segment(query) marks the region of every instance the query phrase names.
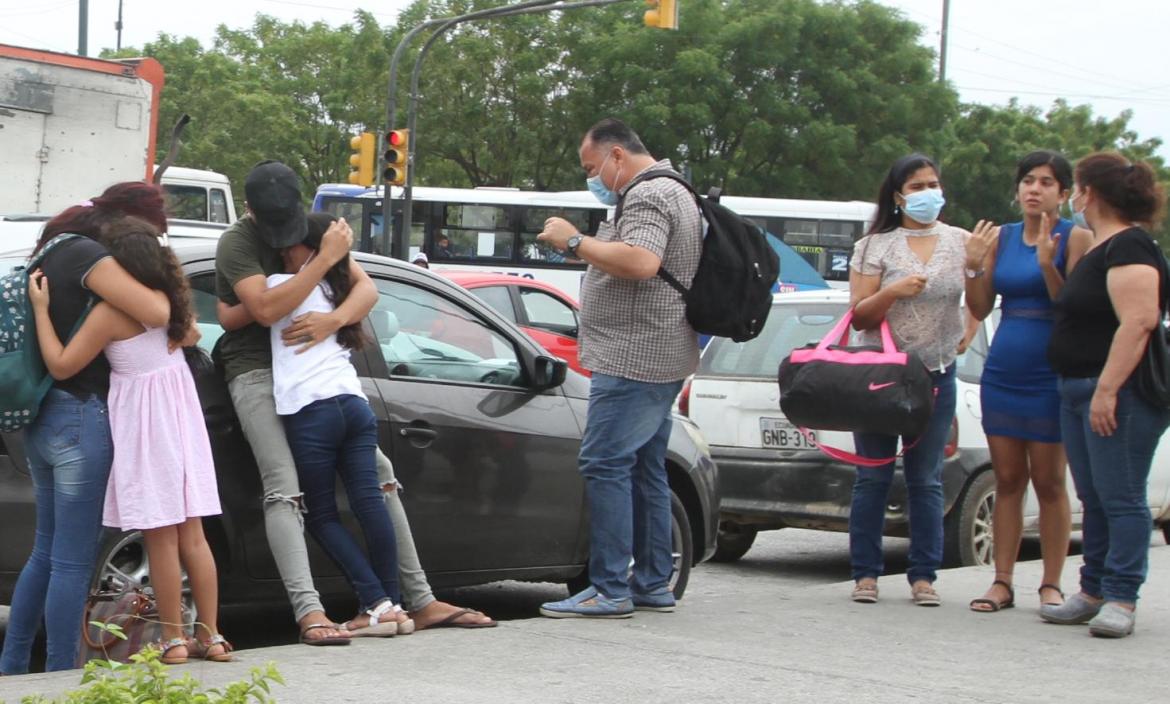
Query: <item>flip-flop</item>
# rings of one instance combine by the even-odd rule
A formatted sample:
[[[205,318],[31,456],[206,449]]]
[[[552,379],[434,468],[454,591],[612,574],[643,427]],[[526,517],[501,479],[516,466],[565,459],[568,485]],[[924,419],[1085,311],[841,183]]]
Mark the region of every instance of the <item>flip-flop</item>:
[[[449,627],[447,628],[485,628],[494,627],[498,625],[496,621],[490,619],[486,622],[459,622],[458,619],[468,614],[472,614],[485,615],[475,609],[467,608],[462,608],[443,619],[427,627],[428,629]]]
[[[307,625],[300,633],[300,643],[312,646],[323,646],[346,645],[350,645],[350,638],[339,636],[311,639],[306,637],[307,632],[317,629],[329,629],[340,630],[336,624],[321,623]]]

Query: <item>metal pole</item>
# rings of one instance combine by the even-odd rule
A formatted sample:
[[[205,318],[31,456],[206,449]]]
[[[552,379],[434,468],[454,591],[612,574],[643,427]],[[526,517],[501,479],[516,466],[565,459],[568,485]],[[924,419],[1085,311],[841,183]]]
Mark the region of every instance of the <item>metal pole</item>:
[[[940,82],[946,82],[947,52],[950,0],[943,0],[942,21],[940,36],[941,43],[940,52],[939,77]]]
[[[436,32],[440,34],[455,23],[512,12],[519,10],[555,4],[561,0],[530,0],[511,6],[491,8],[454,17],[440,18],[429,20],[415,27],[405,35],[396,48],[391,60],[388,88],[387,111],[385,133],[393,129],[396,118],[396,88],[399,62],[409,44],[419,33],[429,28],[445,25]],[[405,219],[401,232],[395,233],[393,225],[391,191],[390,186],[383,184],[382,198],[383,240],[389,240],[391,257],[406,260],[409,252],[409,235],[410,219]],[[407,189],[411,183],[411,172],[414,139],[412,131],[410,140],[411,148],[408,154]]]
[[[78,52],[79,56],[87,56],[88,17],[88,0],[80,0],[79,5]]]
[[[122,43],[123,15],[123,0],[119,0],[118,7],[118,13],[115,28],[117,33],[116,46],[116,50],[120,51]]]
[[[530,0],[530,2],[472,13],[450,19],[438,27],[420,50],[413,69],[411,79],[411,95],[408,109],[407,124],[410,136],[407,158],[407,171],[403,197],[402,226],[401,231],[394,239],[404,258],[409,249],[409,232],[412,224],[413,204],[412,198],[414,170],[414,156],[417,142],[416,125],[419,80],[423,61],[431,46],[449,29],[460,23],[481,19],[610,5],[631,0],[585,0],[578,2],[564,2],[560,0]],[[389,188],[384,191],[384,213],[389,211]]]

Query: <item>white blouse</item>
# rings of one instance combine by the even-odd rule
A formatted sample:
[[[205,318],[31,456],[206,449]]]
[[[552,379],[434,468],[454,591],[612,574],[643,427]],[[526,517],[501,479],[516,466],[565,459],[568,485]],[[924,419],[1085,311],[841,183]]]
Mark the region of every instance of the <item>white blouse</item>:
[[[964,229],[937,222],[926,231],[898,228],[892,231],[865,236],[856,242],[851,267],[864,275],[881,275],[881,288],[885,287],[907,276],[922,275],[928,279],[924,290],[915,297],[898,299],[890,308],[886,317],[899,350],[916,353],[930,369],[940,371],[953,362],[964,331],[960,305],[965,286],[965,245],[970,233]],[[907,244],[907,236],[938,235],[937,245],[925,265]],[[862,332],[861,339],[864,344],[881,345],[879,330]]]

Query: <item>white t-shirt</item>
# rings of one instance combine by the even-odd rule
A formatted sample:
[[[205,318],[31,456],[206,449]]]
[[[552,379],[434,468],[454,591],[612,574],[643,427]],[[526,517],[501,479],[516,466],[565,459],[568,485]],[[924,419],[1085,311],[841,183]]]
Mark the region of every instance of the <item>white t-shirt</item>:
[[[339,344],[335,335],[311,347],[300,355],[295,353],[300,346],[286,346],[281,335],[295,317],[311,312],[329,313],[335,309],[326,294],[327,284],[321,282],[297,308],[270,328],[273,364],[274,397],[278,415],[292,415],[313,402],[342,395],[355,395],[367,400],[355,369],[350,362],[350,351]],[[275,287],[292,278],[292,274],[275,274],[267,277],[268,287]]]

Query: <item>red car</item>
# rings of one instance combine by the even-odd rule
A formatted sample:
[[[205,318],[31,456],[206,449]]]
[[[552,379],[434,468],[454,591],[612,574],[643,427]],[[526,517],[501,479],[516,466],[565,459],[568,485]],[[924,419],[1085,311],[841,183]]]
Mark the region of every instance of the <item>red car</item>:
[[[466,271],[440,271],[436,272],[470,291],[517,325],[553,355],[564,360],[577,372],[589,377],[589,372],[580,366],[578,358],[578,304],[570,296],[554,286],[537,280],[504,274]]]

